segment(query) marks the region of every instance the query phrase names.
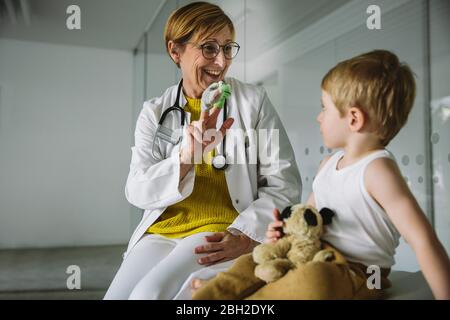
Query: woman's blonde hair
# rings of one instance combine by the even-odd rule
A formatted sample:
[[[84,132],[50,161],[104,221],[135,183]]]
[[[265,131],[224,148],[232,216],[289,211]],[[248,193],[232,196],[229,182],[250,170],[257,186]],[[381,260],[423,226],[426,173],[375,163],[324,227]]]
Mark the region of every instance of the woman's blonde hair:
[[[328,93],[342,116],[349,107],[358,107],[376,127],[376,132],[382,144],[386,146],[406,123],[414,102],[416,91],[416,86],[413,74],[409,66],[400,62],[397,56],[391,52],[384,50],[375,50],[339,63],[326,74],[322,81],[322,89]]]
[[[225,14],[221,8],[213,4],[205,2],[194,2],[180,8],[173,12],[168,19],[165,28],[164,34],[166,49],[170,55],[168,44],[170,40],[177,44],[182,45],[189,41],[197,43],[199,39],[206,38],[220,31],[225,27],[229,27],[233,41],[235,37],[235,30],[231,19]]]

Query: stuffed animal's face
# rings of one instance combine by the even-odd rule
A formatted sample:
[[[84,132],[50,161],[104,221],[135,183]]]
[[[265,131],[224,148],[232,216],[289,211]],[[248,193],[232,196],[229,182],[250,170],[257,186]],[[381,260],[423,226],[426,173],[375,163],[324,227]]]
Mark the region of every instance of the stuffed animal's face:
[[[302,204],[298,204],[284,209],[281,215],[281,219],[286,223],[283,229],[284,233],[294,235],[298,238],[303,239],[316,239],[320,238],[323,232],[323,226],[327,224],[331,223],[331,217],[335,214],[329,209],[325,208],[320,211],[322,212],[317,211],[314,207]]]

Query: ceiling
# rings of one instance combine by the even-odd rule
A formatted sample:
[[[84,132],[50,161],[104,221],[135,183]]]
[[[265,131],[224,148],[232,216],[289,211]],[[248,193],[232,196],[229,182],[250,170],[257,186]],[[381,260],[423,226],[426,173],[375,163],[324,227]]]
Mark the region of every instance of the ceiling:
[[[350,0],[276,0],[247,0],[245,8],[242,4],[243,1],[237,1],[241,7],[241,13],[237,16],[244,16],[244,10],[246,13],[246,19],[239,19],[238,23],[236,26],[237,31],[246,34],[245,38],[246,46],[248,56],[257,56],[259,52],[272,48],[330,13]],[[222,0],[222,6],[226,12],[231,2],[227,0]],[[230,11],[234,10],[230,7]]]
[[[0,0],[0,38],[8,38],[35,41],[123,50],[133,50],[138,44],[140,39],[146,28],[150,27],[148,35],[148,48],[150,52],[159,53],[165,53],[162,36],[165,22],[170,13],[178,7],[192,1],[186,0]],[[212,2],[220,5],[233,21],[237,31],[237,42],[245,43],[248,55],[252,55],[272,47],[300,31],[349,1],[349,0],[239,0],[213,0]],[[66,19],[71,15],[66,13],[66,8],[72,4],[77,4],[81,10],[81,30],[68,30],[66,26]],[[11,7],[15,8],[12,13]]]
[[[151,18],[163,0],[27,0],[30,10],[30,24],[26,24],[21,4],[22,0],[0,0],[0,38],[8,38],[82,46],[124,50],[133,50]],[[72,4],[79,5],[81,12],[81,30],[68,30],[66,26],[66,20],[71,15],[66,13],[67,7]],[[7,9],[7,3],[13,3],[16,20],[15,24],[12,19]]]

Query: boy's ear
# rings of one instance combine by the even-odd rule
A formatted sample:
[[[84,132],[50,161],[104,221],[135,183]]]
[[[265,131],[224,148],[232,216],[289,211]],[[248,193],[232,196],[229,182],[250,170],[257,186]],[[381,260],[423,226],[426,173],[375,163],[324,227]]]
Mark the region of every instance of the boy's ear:
[[[353,132],[357,132],[361,130],[365,124],[366,122],[366,117],[364,113],[365,112],[362,112],[360,108],[356,107],[351,107],[348,111],[349,120],[349,124],[350,128]]]

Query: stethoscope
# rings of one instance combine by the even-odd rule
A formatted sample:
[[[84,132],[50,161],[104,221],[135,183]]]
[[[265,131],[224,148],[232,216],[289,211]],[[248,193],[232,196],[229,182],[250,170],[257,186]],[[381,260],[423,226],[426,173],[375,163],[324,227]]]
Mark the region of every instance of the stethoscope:
[[[181,94],[183,81],[182,78],[178,86],[176,100],[174,104],[163,112],[160,118],[153,142],[152,149],[152,156],[156,159],[161,161],[163,158],[155,155],[154,150],[156,140],[162,140],[166,142],[171,144],[176,145],[182,141],[182,137],[180,135],[176,135],[173,130],[164,126],[163,125],[165,119],[170,112],[175,111],[179,111],[181,116],[180,123],[182,129],[185,123],[186,112],[182,107],[181,109],[179,102]],[[220,170],[225,170],[228,166],[226,159],[226,146],[225,148],[226,141],[224,135],[222,142],[222,153],[214,156],[212,161],[212,165],[215,169]],[[224,104],[223,115],[223,122],[225,122],[227,115],[227,100]]]

